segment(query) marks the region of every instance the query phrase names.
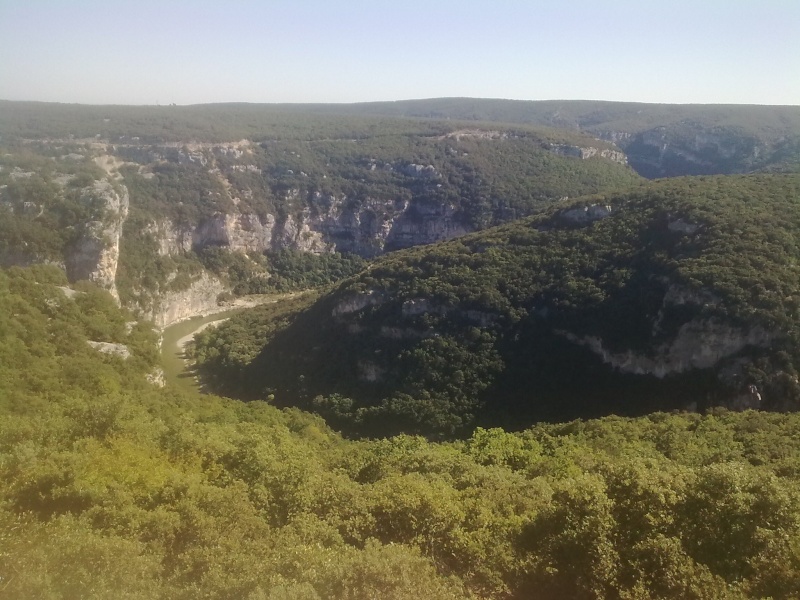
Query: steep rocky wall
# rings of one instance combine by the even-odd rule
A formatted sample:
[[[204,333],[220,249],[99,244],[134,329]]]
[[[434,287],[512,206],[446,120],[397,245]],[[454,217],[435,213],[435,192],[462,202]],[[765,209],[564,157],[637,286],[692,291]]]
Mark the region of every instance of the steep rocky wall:
[[[445,240],[468,233],[471,229],[461,220],[454,207],[448,205],[438,206],[394,200],[385,201],[369,199],[358,205],[349,204],[346,198],[314,194],[310,206],[297,215],[289,215],[282,219],[270,214],[260,217],[254,214],[228,214],[218,213],[193,226],[183,226],[164,220],[152,224],[149,231],[156,237],[161,255],[173,255],[208,246],[222,246],[231,250],[247,252],[262,252],[266,250],[291,249],[316,253],[336,251],[353,253],[366,257],[375,256],[385,251]]]
[[[757,327],[745,330],[724,323],[696,320],[683,324],[673,342],[658,347],[652,356],[646,356],[630,350],[623,352],[613,352],[605,348],[603,340],[593,336],[580,337],[567,332],[560,332],[569,340],[588,348],[601,357],[604,362],[624,373],[643,375],[653,375],[658,378],[663,378],[670,374],[681,373],[694,369],[714,368],[724,359],[733,356],[748,346],[765,347],[774,339],[775,335]]]
[[[184,290],[164,293],[158,299],[155,307],[142,316],[153,321],[156,326],[162,329],[182,320],[195,316],[222,310],[217,301],[219,295],[227,289],[219,279],[204,273],[198,280],[192,283],[190,287]]]
[[[635,133],[612,131],[598,132],[598,137],[616,144],[626,153],[629,163],[640,174],[649,178],[726,173],[745,173],[760,167],[776,147],[735,131],[722,131],[717,132],[697,131],[688,124],[682,130],[660,126]]]
[[[119,297],[116,287],[116,273],[119,260],[120,240],[124,223],[128,213],[129,197],[127,188],[120,184],[113,185],[106,179],[98,181],[84,191],[86,195],[101,198],[105,204],[103,219],[85,224],[83,234],[77,242],[69,251],[65,259],[67,275],[71,281],[87,279],[108,290],[119,303]]]
[[[604,158],[620,164],[628,164],[628,158],[623,151],[606,148],[599,148],[591,146],[587,147],[583,147],[570,145],[551,145],[550,148],[555,153],[565,156],[571,156],[584,160],[595,157]]]

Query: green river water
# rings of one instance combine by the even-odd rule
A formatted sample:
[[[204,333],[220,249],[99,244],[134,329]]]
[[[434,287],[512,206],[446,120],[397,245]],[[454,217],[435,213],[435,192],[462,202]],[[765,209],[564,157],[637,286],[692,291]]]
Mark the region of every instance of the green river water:
[[[192,372],[188,369],[183,350],[179,345],[179,341],[187,335],[191,335],[207,323],[226,319],[245,309],[239,308],[204,316],[195,317],[188,320],[179,322],[164,329],[161,350],[161,361],[167,383],[199,392],[200,386]]]
[[[179,345],[181,340],[187,336],[191,336],[208,323],[225,320],[242,311],[259,305],[276,303],[296,297],[299,292],[277,293],[258,296],[250,296],[243,305],[210,315],[194,317],[167,327],[162,331],[161,361],[165,379],[168,384],[182,387],[189,390],[200,391],[202,387],[196,379],[185,358],[183,349]]]

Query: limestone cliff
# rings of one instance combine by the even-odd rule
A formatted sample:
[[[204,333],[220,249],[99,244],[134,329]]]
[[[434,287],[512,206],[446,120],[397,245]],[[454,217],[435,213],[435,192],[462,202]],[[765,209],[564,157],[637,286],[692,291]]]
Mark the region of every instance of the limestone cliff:
[[[218,296],[227,290],[223,283],[216,278],[204,273],[201,277],[192,283],[187,289],[179,291],[167,291],[159,296],[154,307],[142,315],[145,318],[152,320],[156,326],[162,329],[179,321],[201,314],[222,310],[218,303]]]
[[[600,148],[592,146],[584,147],[572,145],[552,144],[550,146],[551,151],[561,155],[575,157],[584,160],[595,157],[607,159],[620,164],[628,164],[628,158],[622,150],[607,148]]]
[[[679,125],[655,127],[637,132],[604,131],[598,132],[598,137],[616,144],[625,152],[632,167],[640,174],[650,178],[675,176],[746,172],[758,169],[771,161],[771,156],[780,151],[783,141],[768,143],[753,136],[744,135],[738,131],[727,129],[709,130],[690,123],[684,123]]]
[[[157,239],[160,255],[173,255],[208,246],[221,246],[234,251],[261,252],[269,250],[290,249],[316,253],[338,251],[373,257],[386,251],[445,240],[468,233],[471,229],[453,206],[418,202],[368,199],[358,205],[348,202],[347,198],[314,192],[310,200],[310,205],[295,215],[291,214],[283,218],[270,214],[261,217],[251,213],[217,213],[193,225],[178,225],[166,219],[150,224],[149,232]]]
[[[670,343],[658,345],[650,356],[630,350],[619,352],[613,352],[604,347],[603,340],[595,336],[586,336],[580,337],[568,332],[563,332],[564,336],[571,341],[588,348],[601,357],[604,362],[624,373],[640,375],[653,375],[660,379],[671,374],[682,373],[695,369],[717,368],[726,359],[737,354],[748,346],[764,348],[777,336],[758,327],[751,328],[746,330],[726,323],[708,320],[693,320],[682,325],[674,339]]]
[[[127,187],[118,183],[113,184],[107,179],[103,179],[86,188],[84,192],[85,201],[99,200],[104,203],[103,218],[82,225],[83,231],[81,236],[69,251],[65,259],[67,275],[71,281],[87,279],[106,289],[119,301],[115,282],[120,250],[120,238],[129,207],[129,197]]]

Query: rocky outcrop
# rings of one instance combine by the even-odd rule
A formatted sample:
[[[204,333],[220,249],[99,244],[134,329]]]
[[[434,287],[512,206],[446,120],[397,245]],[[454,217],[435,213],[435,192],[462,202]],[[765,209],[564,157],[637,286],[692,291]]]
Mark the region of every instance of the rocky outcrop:
[[[199,224],[192,233],[191,241],[192,247],[199,247],[211,245],[225,246],[234,251],[253,252],[262,251],[270,247],[274,233],[275,225],[275,218],[270,214],[263,222],[255,214],[217,214]]]
[[[316,193],[311,194],[308,207],[296,214],[280,218],[270,214],[260,217],[252,213],[214,214],[194,226],[180,225],[164,220],[152,223],[148,231],[156,239],[161,255],[175,255],[208,246],[220,246],[234,251],[249,252],[261,252],[269,250],[290,249],[316,253],[338,251],[373,257],[386,251],[442,241],[466,234],[472,230],[453,206],[424,202],[367,199],[359,203],[351,202],[347,198]]]
[[[360,311],[369,306],[381,305],[385,300],[382,294],[373,290],[369,290],[365,292],[351,295],[339,301],[332,311],[332,317],[338,317]]]
[[[780,141],[768,144],[734,130],[717,129],[701,131],[698,125],[686,122],[669,126],[659,126],[635,133],[603,132],[598,136],[615,143],[627,154],[631,166],[642,175],[648,178],[673,176],[747,172],[762,166],[765,158],[778,147]]]
[[[465,225],[453,206],[449,205],[438,205],[426,203],[415,203],[396,218],[391,221],[385,240],[384,249],[392,250],[427,244],[454,238],[469,233],[472,229]]]
[[[623,144],[627,142],[635,135],[629,132],[615,131],[603,131],[598,133],[598,137],[604,141],[608,141],[615,144]]]
[[[568,145],[550,144],[550,150],[555,153],[564,156],[570,156],[584,160],[596,157],[612,161],[621,164],[628,164],[628,158],[623,151],[616,149],[592,147],[593,146],[585,147]]]
[[[602,339],[594,336],[579,336],[563,331],[556,332],[573,342],[586,347],[602,358],[603,361],[622,372],[640,375],[652,375],[658,378],[695,369],[715,368],[722,360],[737,354],[748,346],[767,347],[776,335],[759,327],[753,327],[746,330],[724,323],[712,320],[693,320],[682,325],[673,340],[656,348],[650,357],[630,350],[622,352],[612,352],[606,348]]]
[[[457,141],[464,139],[499,140],[506,140],[509,136],[508,132],[504,132],[496,130],[474,129],[463,129],[461,130],[454,131],[438,138],[441,139],[454,139]]]
[[[314,223],[310,218],[308,208],[296,219],[289,215],[278,229],[272,243],[273,248],[289,248],[306,252],[321,253],[336,250],[336,245],[325,240],[325,236],[317,228],[313,228]]]
[[[167,219],[164,219],[150,224],[144,232],[151,235],[157,241],[159,254],[163,256],[176,255],[191,251],[193,248],[193,241],[194,227],[178,225]]]
[[[206,167],[209,163],[209,157],[205,152],[210,152],[216,155],[238,159],[247,154],[252,143],[246,139],[238,142],[212,143],[200,143],[196,142],[155,144],[151,145],[137,143],[140,139],[135,137],[110,146],[109,150],[123,159],[141,164],[148,164],[166,161],[181,164],[194,164]]]
[[[613,210],[610,205],[602,205],[596,204],[583,207],[579,207],[561,211],[557,215],[558,218],[572,224],[581,225],[587,225],[594,222],[611,216]]]
[[[116,287],[116,274],[119,258],[119,244],[123,226],[128,213],[129,201],[128,190],[124,185],[118,184],[112,185],[107,179],[103,179],[86,188],[83,195],[85,202],[91,202],[98,199],[104,203],[104,214],[102,219],[86,223],[81,237],[69,251],[65,259],[67,275],[71,281],[89,280],[108,290],[119,303],[119,298]]]
[[[413,298],[403,302],[401,309],[401,313],[404,318],[413,317],[431,313],[442,315],[446,314],[447,310],[444,306],[434,304],[432,301],[427,298]]]
[[[166,382],[165,373],[161,367],[157,367],[145,375],[146,381],[151,384],[158,388],[162,388],[166,386]]]
[[[694,369],[716,368],[719,380],[726,385],[735,387],[742,378],[743,369],[749,364],[749,360],[736,356],[747,347],[766,348],[779,335],[756,326],[745,329],[715,318],[695,318],[684,323],[670,336],[668,341],[652,347],[646,354],[631,350],[615,352],[607,348],[605,342],[597,336],[581,336],[565,331],[555,331],[575,343],[588,348],[601,357],[603,361],[622,372],[640,375],[651,375],[660,378]],[[669,308],[691,305],[701,310],[715,309],[722,304],[722,299],[707,289],[697,289],[672,283],[665,279],[661,283],[666,286],[661,307],[653,320],[652,335],[654,340],[659,336],[664,336],[663,323]]]
[[[218,304],[218,296],[227,290],[224,284],[216,278],[205,273],[201,277],[192,283],[187,289],[179,291],[168,291],[160,295],[156,302],[156,306],[141,316],[153,321],[156,326],[162,329],[172,324],[200,314],[207,314],[211,312],[216,312],[226,309]]]
[[[123,359],[128,359],[131,355],[130,349],[124,344],[113,343],[94,341],[86,341],[89,345],[101,353],[117,356]]]

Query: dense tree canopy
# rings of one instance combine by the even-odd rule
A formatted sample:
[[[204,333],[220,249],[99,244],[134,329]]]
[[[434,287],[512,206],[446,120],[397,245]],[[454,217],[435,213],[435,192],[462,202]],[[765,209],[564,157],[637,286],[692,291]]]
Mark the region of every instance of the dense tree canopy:
[[[560,205],[531,218],[441,244],[396,253],[379,260],[359,276],[346,281],[290,321],[257,312],[241,316],[198,340],[197,355],[203,369],[221,390],[250,399],[273,393],[279,403],[315,409],[346,429],[370,435],[402,431],[447,434],[469,429],[475,422],[513,427],[539,420],[617,413],[642,414],[655,409],[723,405],[750,385],[756,385],[767,409],[796,408],[800,394],[795,377],[800,358],[800,330],[797,318],[800,250],[795,233],[800,225],[797,176],[767,176],[667,179],[624,193],[595,196]],[[675,365],[671,374],[625,372],[607,365],[590,344],[600,344],[604,352],[646,364],[686,362],[691,368]],[[734,340],[715,363],[691,362],[705,335]]]
[[[800,415],[800,322],[799,176],[776,173],[798,170],[798,111],[792,107],[680,107],[601,103],[526,103],[443,99],[355,106],[90,107],[0,102],[0,265],[18,265],[0,270],[0,597],[27,599],[494,599],[791,599],[800,597]],[[220,279],[233,294],[294,291],[199,335],[190,350],[205,386],[247,402],[163,382],[158,331],[136,318],[107,292],[64,272],[87,240],[108,244],[109,194],[131,199],[121,236],[116,284],[124,307],[151,309],[166,293],[184,290],[204,273]],[[448,242],[396,252],[369,262],[383,247],[352,254],[308,254],[283,247],[279,235],[266,251],[230,252],[223,234],[196,244],[195,229],[228,214],[285,225],[332,210],[355,210],[366,228],[400,206],[413,216],[446,209],[466,231],[506,224]],[[625,364],[653,365],[693,335],[728,340],[719,362],[658,375],[625,372]],[[646,183],[616,153],[623,146],[641,174],[765,171],[763,175],[687,178]],[[773,412],[727,410],[743,395]]]
[[[293,105],[225,104],[186,106],[89,106],[0,101],[0,134],[10,138],[100,138],[115,142],[138,141],[148,143],[200,141],[217,142],[245,139],[298,139],[363,138],[378,133],[406,133],[410,128],[421,135],[441,135],[445,130],[442,121],[460,122],[468,127],[502,124],[559,130],[554,138],[580,140],[579,132],[617,143],[627,154],[638,173],[648,177],[743,173],[759,170],[787,170],[796,172],[800,163],[800,109],[796,106],[682,105],[587,101],[524,101],[464,98],[442,98],[393,102]]]
[[[332,431],[318,418],[294,409],[279,410],[262,402],[243,403],[153,386],[143,378],[156,361],[153,332],[140,325],[130,327],[107,293],[85,286],[73,292],[55,268],[0,272],[0,398],[0,578],[4,595],[14,598],[386,598],[795,598],[800,592],[800,418],[795,414],[717,411],[706,415],[656,413],[641,419],[608,418],[534,427],[518,433],[479,428],[462,441],[437,444],[409,435],[374,441],[347,441]],[[101,353],[86,341],[126,344],[131,358]]]
[[[305,220],[316,219],[330,230],[321,249],[370,258],[385,251],[418,243],[399,234],[385,241],[386,231],[400,215],[413,225],[434,214],[452,221],[454,232],[474,230],[523,216],[558,199],[629,186],[641,181],[609,143],[581,134],[538,127],[491,124],[483,128],[456,122],[319,114],[242,106],[208,107],[73,107],[6,102],[0,117],[0,235],[0,265],[64,262],[79,254],[88,228],[113,221],[93,191],[98,181],[110,182],[131,200],[120,241],[117,287],[124,303],[148,313],[166,293],[184,290],[203,273],[204,263],[196,254],[214,245],[229,250],[230,240],[222,228],[240,217],[269,231],[248,247],[252,284],[229,272],[222,273],[234,294],[300,286],[302,277],[284,275],[286,259],[279,251],[304,249],[303,242],[317,231],[301,231]],[[275,274],[259,253],[274,252]],[[338,267],[324,267],[327,281]],[[309,275],[306,285],[318,283],[321,278]],[[228,261],[242,264],[244,252]],[[332,259],[345,266],[350,257]]]

